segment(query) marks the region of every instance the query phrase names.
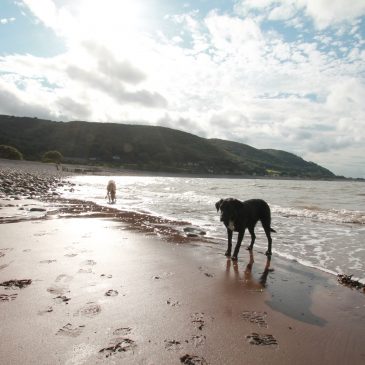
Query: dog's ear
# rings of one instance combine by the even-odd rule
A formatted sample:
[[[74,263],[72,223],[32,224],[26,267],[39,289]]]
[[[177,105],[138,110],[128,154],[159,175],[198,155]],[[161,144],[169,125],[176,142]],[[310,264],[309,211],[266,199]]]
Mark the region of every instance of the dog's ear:
[[[219,200],[219,201],[215,203],[215,208],[216,206],[217,212],[218,212],[224,200],[222,199]]]

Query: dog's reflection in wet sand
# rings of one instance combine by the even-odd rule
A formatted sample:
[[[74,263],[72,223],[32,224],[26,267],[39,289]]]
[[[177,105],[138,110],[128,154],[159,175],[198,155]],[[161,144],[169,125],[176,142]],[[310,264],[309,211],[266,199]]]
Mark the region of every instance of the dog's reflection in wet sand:
[[[244,271],[242,276],[240,275],[238,262],[236,261],[232,262],[229,258],[227,261],[226,270],[227,277],[230,272],[232,266],[233,268],[234,275],[237,281],[243,282],[245,286],[251,290],[261,290],[266,287],[267,278],[269,273],[274,270],[270,268],[271,262],[271,257],[267,257],[265,266],[264,270],[261,274],[257,280],[252,274],[252,270],[254,265],[254,255],[253,250],[249,252],[249,261]]]

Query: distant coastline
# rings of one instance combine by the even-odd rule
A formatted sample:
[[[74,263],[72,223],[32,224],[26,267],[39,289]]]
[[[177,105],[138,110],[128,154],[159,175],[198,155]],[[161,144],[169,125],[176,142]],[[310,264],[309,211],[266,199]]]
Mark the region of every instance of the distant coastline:
[[[21,166],[26,169],[27,168],[38,171],[42,170],[55,175],[61,175],[65,176],[70,175],[88,175],[111,176],[146,176],[169,177],[205,178],[214,179],[252,179],[275,180],[287,180],[310,181],[344,181],[365,182],[365,179],[361,178],[351,178],[339,176],[331,178],[318,178],[270,176],[248,175],[205,174],[197,173],[178,173],[170,172],[127,169],[116,167],[111,167],[89,164],[77,164],[63,163],[59,165],[59,170],[57,170],[55,163],[46,163],[39,161],[0,159],[0,166],[12,168],[12,167]]]

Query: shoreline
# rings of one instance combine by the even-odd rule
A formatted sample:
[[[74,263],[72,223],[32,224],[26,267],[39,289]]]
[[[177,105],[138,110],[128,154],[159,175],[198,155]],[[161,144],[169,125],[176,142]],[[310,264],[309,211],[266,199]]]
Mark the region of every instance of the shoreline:
[[[55,190],[60,187],[73,189],[75,184],[68,182],[67,178],[80,175],[69,171],[63,171],[52,164],[47,164],[40,162],[16,161],[0,159],[0,170],[14,175],[10,179],[16,178],[13,187],[17,192],[10,194],[5,193],[2,185],[0,189],[0,200],[9,195],[17,204],[7,204],[3,200],[2,207],[7,206],[6,215],[0,211],[0,223],[7,223],[21,221],[25,219],[38,219],[49,216],[56,218],[85,216],[94,217],[111,218],[127,224],[129,229],[146,234],[154,234],[167,241],[178,243],[192,243],[199,240],[211,244],[211,239],[205,236],[205,232],[199,232],[189,222],[177,221],[144,213],[131,211],[121,211],[110,206],[102,206],[91,201],[66,198],[61,198]],[[307,265],[299,260],[298,263],[308,268],[320,271],[335,277],[343,284],[353,288],[361,285],[365,293],[365,284],[352,279],[352,275],[344,273],[338,273],[316,266]],[[36,189],[37,179],[42,181],[41,187]],[[291,259],[281,255],[283,260],[291,261]],[[18,214],[20,210],[24,212],[28,211],[28,214]],[[5,181],[0,175],[0,185]],[[30,176],[34,181],[24,181]],[[3,162],[6,161],[5,168]]]
[[[12,160],[0,159],[0,165],[14,167],[15,164],[19,168],[31,171],[39,171],[40,169],[47,173],[56,173],[60,176],[85,175],[121,176],[132,176],[167,177],[205,178],[208,179],[242,179],[273,180],[307,181],[342,181],[357,182],[364,183],[365,179],[361,178],[344,177],[324,178],[288,177],[272,176],[235,175],[222,175],[190,173],[180,173],[138,170],[125,169],[120,167],[108,167],[95,165],[75,164],[66,163],[62,164],[59,171],[56,168],[56,164],[52,163],[44,163],[39,161],[19,160]]]
[[[129,229],[146,234],[154,234],[167,241],[178,243],[192,243],[199,240],[211,244],[211,239],[205,236],[205,232],[199,232],[188,222],[178,221],[134,211],[121,211],[110,206],[102,206],[91,201],[66,198],[62,198],[55,191],[60,187],[73,189],[75,184],[68,182],[67,178],[81,175],[73,172],[69,169],[64,171],[53,164],[38,162],[4,160],[0,158],[0,171],[4,171],[8,174],[15,174],[10,179],[16,178],[13,187],[16,191],[11,194],[4,194],[3,185],[0,189],[0,204],[7,207],[5,215],[0,209],[0,223],[8,223],[13,222],[51,217],[56,218],[85,216],[94,217],[111,218],[126,223]],[[344,273],[338,273],[316,266],[307,265],[299,260],[298,263],[305,267],[323,272],[337,278],[339,282],[353,288],[361,285],[365,293],[365,284],[352,279],[352,275]],[[9,195],[17,204],[6,204],[6,200],[1,203],[2,198],[8,199]],[[37,180],[42,181],[41,187],[36,189]],[[291,259],[281,255],[282,260],[291,261]],[[0,185],[5,181],[0,175]],[[30,176],[34,181],[24,181]],[[18,214],[20,210],[29,214]]]
[[[216,251],[199,244],[201,238],[187,239],[183,242],[175,238],[168,240],[151,229],[131,229],[135,218],[132,214],[124,220],[113,214],[112,208],[104,211],[100,207],[93,211],[88,202],[74,204],[61,201],[51,194],[39,199],[38,195],[15,202],[40,209],[45,208],[54,212],[43,218],[44,211],[34,210],[32,219],[0,223],[0,314],[1,326],[0,361],[9,364],[105,364],[121,363],[136,364],[253,364],[270,363],[275,364],[362,364],[365,360],[363,337],[365,321],[365,295],[361,292],[341,285],[331,275],[273,255],[271,266],[272,271],[265,272],[266,256],[255,250],[252,257],[244,249],[237,264]],[[0,213],[11,208],[3,206]],[[50,185],[60,183],[51,179]]]

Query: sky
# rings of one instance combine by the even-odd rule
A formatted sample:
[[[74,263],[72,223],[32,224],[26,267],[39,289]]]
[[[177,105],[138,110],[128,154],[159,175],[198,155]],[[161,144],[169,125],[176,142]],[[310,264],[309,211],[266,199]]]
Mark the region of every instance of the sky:
[[[0,114],[35,117],[59,121],[78,120],[164,126],[181,130],[206,138],[221,138],[247,144],[259,149],[268,148],[285,150],[327,168],[336,174],[348,177],[365,177],[365,0],[97,0],[0,0]]]

